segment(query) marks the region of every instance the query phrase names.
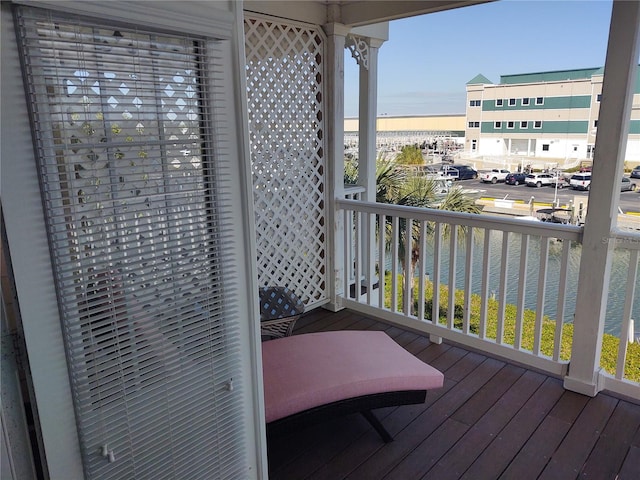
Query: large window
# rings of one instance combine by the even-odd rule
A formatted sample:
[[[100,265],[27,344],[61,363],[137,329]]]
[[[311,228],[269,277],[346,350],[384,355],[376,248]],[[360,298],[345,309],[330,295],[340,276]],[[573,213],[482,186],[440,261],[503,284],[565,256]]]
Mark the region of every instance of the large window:
[[[221,41],[147,31],[34,9],[20,9],[17,17],[33,124],[39,173],[60,314],[62,320],[86,478],[239,478],[246,474],[247,462],[242,443],[237,441],[244,430],[242,374],[235,308],[237,300],[227,238],[232,227],[225,175],[226,121],[215,106],[227,95]]]

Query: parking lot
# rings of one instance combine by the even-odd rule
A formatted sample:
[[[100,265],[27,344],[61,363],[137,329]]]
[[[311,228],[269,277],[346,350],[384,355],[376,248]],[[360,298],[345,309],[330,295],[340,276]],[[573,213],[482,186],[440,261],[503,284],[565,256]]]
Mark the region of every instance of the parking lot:
[[[503,183],[494,184],[481,182],[480,180],[462,180],[456,182],[456,185],[472,190],[479,190],[482,197],[499,198],[506,198],[512,200],[520,200],[528,202],[533,196],[536,202],[553,203],[555,198],[562,204],[568,204],[571,199],[576,203],[582,198],[588,198],[589,191],[585,191],[573,190],[568,186],[556,189],[550,186],[544,186],[539,188],[522,185],[507,185]],[[640,212],[640,180],[632,178],[632,182],[636,184],[636,191],[621,192],[620,197],[620,207],[625,213],[630,212]]]

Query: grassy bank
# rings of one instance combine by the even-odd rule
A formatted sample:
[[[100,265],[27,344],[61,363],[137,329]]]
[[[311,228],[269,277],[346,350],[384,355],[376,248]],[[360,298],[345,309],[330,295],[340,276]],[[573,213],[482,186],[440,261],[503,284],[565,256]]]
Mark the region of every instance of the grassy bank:
[[[615,374],[619,343],[619,339],[612,335],[604,333],[602,352],[600,365],[610,374]],[[640,344],[634,343],[628,345],[625,367],[625,379],[640,382]],[[523,317],[521,348],[532,351],[534,344],[536,311],[525,309]],[[541,350],[544,355],[552,356],[554,347],[555,321],[544,315],[542,323]],[[513,345],[515,338],[515,321],[517,312],[515,305],[507,304],[505,308],[505,315],[503,343]],[[488,299],[487,311],[486,338],[495,339],[497,335],[497,323],[499,304],[498,300]],[[564,360],[570,360],[573,332],[573,323],[565,323],[562,328],[562,334],[560,348],[560,357]],[[471,298],[470,329],[471,333],[479,334],[481,297],[474,293]],[[464,290],[455,290],[454,327],[462,329],[462,322],[464,299]],[[446,325],[447,309],[449,293],[448,287],[443,285],[440,289],[440,307],[438,323]],[[433,283],[428,280],[425,284],[425,315],[427,319],[431,319],[431,300],[433,296]],[[390,274],[386,274],[385,304],[389,308],[391,292],[390,286],[391,280]],[[398,301],[401,302],[403,283],[402,277],[398,275]],[[417,312],[417,301],[414,301],[414,313]],[[417,286],[413,298],[417,298]]]

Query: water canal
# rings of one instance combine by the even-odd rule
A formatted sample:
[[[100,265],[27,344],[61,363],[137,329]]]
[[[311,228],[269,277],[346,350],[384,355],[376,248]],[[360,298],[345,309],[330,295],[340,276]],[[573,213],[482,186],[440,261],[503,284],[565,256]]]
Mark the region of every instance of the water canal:
[[[619,336],[625,300],[629,258],[629,251],[615,249],[613,258],[607,308],[605,332]],[[556,318],[560,281],[560,268],[563,245],[561,241],[552,241],[549,247],[549,257],[545,285],[544,314]],[[538,279],[540,268],[540,237],[530,237],[526,281],[525,309],[536,310],[538,298]],[[563,322],[572,322],[574,317],[582,247],[579,243],[570,246],[564,318]],[[517,304],[520,264],[521,234],[510,233],[506,288],[507,303]],[[503,234],[497,231],[490,231],[490,249],[489,292],[498,298],[500,289],[500,280]],[[472,293],[480,294],[482,286],[482,275],[484,232],[478,232],[474,239],[472,266]],[[458,243],[456,257],[456,289],[464,289],[467,251],[463,241]],[[440,282],[446,285],[449,279],[449,241],[443,241],[441,246]],[[636,336],[640,334],[640,275],[636,280],[632,317],[636,319]],[[434,271],[434,240],[432,236],[427,242],[426,255],[426,273],[431,276]],[[387,270],[391,269],[391,260],[388,256],[386,263]]]

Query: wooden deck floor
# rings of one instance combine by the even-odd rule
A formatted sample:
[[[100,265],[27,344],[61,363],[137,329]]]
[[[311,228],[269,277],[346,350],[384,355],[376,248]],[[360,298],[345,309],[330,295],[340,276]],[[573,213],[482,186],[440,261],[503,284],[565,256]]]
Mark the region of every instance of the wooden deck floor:
[[[301,480],[448,479],[593,479],[640,479],[640,405],[602,394],[592,398],[564,390],[561,380],[451,345],[431,343],[427,337],[384,324],[351,311],[332,313],[317,308],[298,320],[295,333],[330,330],[357,329],[383,329],[401,345],[417,357],[439,369],[445,374],[444,388],[428,393],[426,403],[378,410],[376,414],[395,439],[386,445],[361,415],[342,417],[286,436],[269,440],[269,468],[271,480]]]

